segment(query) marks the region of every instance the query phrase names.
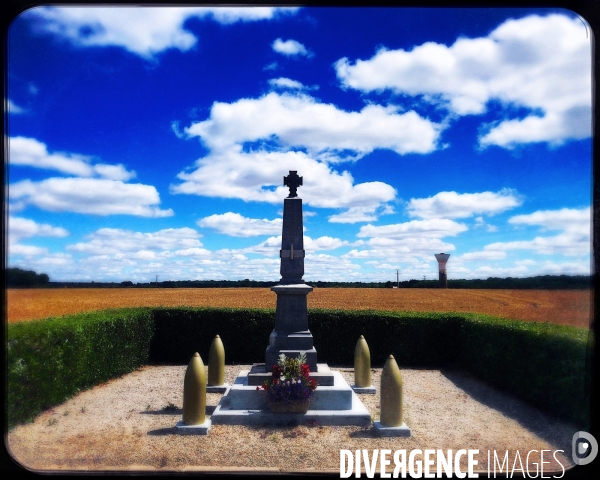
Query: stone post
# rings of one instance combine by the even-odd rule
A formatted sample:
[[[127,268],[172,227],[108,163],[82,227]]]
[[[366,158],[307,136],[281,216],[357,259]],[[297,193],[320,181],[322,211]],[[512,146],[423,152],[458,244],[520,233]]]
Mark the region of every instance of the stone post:
[[[383,427],[398,427],[403,425],[403,394],[402,390],[403,386],[401,372],[392,354],[390,355],[384,366],[381,377],[380,398],[380,422]]]
[[[355,386],[361,388],[371,387],[371,371],[370,352],[364,336],[362,334],[356,344],[354,355],[354,368]]]
[[[196,352],[190,361],[185,374],[184,381],[183,404],[183,414],[182,421],[184,425],[197,425],[205,423],[206,397],[206,376],[205,367],[200,355]]]
[[[208,386],[219,386],[224,385],[225,377],[225,356],[224,347],[219,335],[216,335],[211,345],[209,353],[208,378]]]

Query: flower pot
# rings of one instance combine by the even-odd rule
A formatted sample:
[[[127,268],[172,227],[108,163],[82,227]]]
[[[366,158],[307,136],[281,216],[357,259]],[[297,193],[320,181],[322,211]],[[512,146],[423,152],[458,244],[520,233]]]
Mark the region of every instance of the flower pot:
[[[269,401],[269,407],[272,413],[291,413],[306,414],[309,408],[310,399],[304,399],[302,400],[297,400],[285,403],[283,402],[275,402]]]

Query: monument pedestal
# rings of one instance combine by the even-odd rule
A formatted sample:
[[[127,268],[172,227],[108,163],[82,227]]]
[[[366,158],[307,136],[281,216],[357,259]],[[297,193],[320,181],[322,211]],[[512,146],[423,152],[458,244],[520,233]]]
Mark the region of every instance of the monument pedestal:
[[[317,371],[317,353],[313,345],[313,337],[308,328],[307,295],[314,289],[307,284],[294,284],[276,285],[270,289],[277,295],[275,326],[270,336],[265,356],[265,368],[270,373],[273,365],[277,364],[281,352],[288,357],[295,358],[302,352],[306,352],[306,362],[312,371]]]
[[[257,390],[257,386],[249,384],[250,371],[246,370],[241,371],[235,382],[221,399],[211,416],[212,424],[289,426],[314,422],[319,425],[338,426],[350,425],[367,426],[371,425],[371,416],[366,408],[339,372],[331,371],[325,364],[321,364],[328,369],[332,379],[332,384],[328,386],[319,385],[312,396],[308,412],[304,414],[288,413],[272,413],[268,407],[267,394],[263,389]]]

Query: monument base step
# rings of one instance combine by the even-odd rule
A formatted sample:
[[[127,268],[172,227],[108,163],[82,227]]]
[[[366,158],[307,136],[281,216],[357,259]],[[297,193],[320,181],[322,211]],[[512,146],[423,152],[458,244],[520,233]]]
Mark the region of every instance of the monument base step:
[[[225,384],[215,386],[209,385],[207,385],[206,390],[207,393],[225,393],[230,386],[228,383],[223,383]]]
[[[223,397],[211,416],[212,424],[249,425],[268,425],[283,426],[315,423],[319,425],[340,426],[346,425],[367,426],[371,424],[371,416],[366,408],[339,372],[331,372],[335,385],[317,387],[313,395],[308,412],[304,414],[292,414],[272,413],[269,409],[266,399],[266,392],[258,390],[256,386],[248,385],[248,371],[242,371],[235,382]]]
[[[389,437],[411,437],[411,429],[403,422],[401,426],[393,427],[383,426],[379,421],[375,421],[373,428],[376,434],[380,436]]]
[[[211,427],[211,420],[207,419],[202,424],[190,425],[184,424],[182,420],[177,423],[176,426],[177,432],[181,434],[200,435],[207,435]]]
[[[254,363],[248,375],[248,385],[261,386],[264,381],[268,380],[272,377],[272,373],[270,369],[267,371],[264,363]],[[333,374],[329,366],[323,363],[324,364],[317,364],[317,370],[310,372],[309,378],[316,380],[318,385],[323,386],[334,386],[334,379]]]
[[[364,394],[374,394],[376,393],[376,389],[372,385],[368,387],[358,387],[354,384],[350,387],[355,391],[353,392]]]

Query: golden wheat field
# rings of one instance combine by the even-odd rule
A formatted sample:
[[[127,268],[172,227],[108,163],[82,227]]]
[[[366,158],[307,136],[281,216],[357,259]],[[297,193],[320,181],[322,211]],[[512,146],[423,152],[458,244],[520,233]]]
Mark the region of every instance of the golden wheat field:
[[[483,313],[513,319],[556,323],[589,328],[591,319],[591,292],[586,290],[544,290],[394,289],[316,288],[308,296],[308,308],[337,308],[357,310],[371,309],[401,311],[445,311]],[[275,308],[276,296],[269,288],[235,288],[175,289],[145,288],[87,289],[9,289],[7,293],[8,321],[13,322],[32,320],[81,312],[123,307],[146,306],[204,306],[262,308]]]

